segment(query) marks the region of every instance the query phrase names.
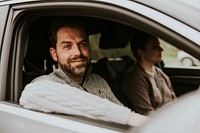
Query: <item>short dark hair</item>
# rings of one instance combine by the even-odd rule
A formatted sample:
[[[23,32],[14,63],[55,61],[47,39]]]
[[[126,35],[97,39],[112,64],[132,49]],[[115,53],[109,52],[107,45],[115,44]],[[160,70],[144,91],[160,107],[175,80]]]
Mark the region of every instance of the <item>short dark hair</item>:
[[[49,30],[49,35],[50,43],[51,47],[56,48],[57,38],[57,33],[60,28],[65,27],[77,27],[81,28],[85,31],[87,38],[89,35],[88,29],[87,27],[82,21],[71,19],[64,19],[55,21],[50,25]]]
[[[156,37],[152,35],[144,32],[136,32],[138,33],[134,34],[130,42],[131,42],[131,49],[135,57],[135,58],[139,60],[140,58],[137,52],[138,49],[145,50],[145,46],[146,46],[149,40],[149,38],[154,37]]]

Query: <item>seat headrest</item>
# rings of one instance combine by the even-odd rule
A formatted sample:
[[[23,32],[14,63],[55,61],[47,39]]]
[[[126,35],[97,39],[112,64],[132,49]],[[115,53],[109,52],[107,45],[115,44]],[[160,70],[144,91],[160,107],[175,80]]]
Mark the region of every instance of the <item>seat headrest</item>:
[[[103,49],[118,48],[126,48],[124,47],[128,44],[127,43],[131,37],[132,33],[131,28],[120,24],[111,23],[110,25],[108,24],[104,27],[108,27],[104,29],[101,32],[100,42],[99,47]]]
[[[29,31],[27,45],[27,49],[26,53],[25,58],[31,61],[32,60],[38,60],[51,59],[51,56],[49,52],[50,44],[50,42],[48,36],[48,23],[46,22],[37,22],[33,24],[32,24]]]

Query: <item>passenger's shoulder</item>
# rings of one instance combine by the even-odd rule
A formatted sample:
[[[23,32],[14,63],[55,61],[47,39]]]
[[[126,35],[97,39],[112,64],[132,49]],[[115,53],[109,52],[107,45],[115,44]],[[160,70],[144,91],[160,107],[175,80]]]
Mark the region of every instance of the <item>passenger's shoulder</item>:
[[[49,78],[49,81],[52,77],[48,75],[44,75],[40,76],[32,80],[31,83],[38,81],[48,80]]]

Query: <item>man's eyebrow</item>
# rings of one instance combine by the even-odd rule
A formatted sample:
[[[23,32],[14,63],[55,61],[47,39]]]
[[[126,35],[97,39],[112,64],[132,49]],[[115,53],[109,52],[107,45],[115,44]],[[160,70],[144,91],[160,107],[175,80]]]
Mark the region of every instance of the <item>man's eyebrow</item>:
[[[86,39],[84,39],[78,42],[79,43],[86,42],[90,42]]]
[[[72,43],[69,41],[63,41],[62,40],[61,45],[64,44],[68,43],[67,44]]]
[[[69,44],[73,42],[70,41],[63,41],[62,40],[61,45],[64,44]],[[90,42],[86,39],[84,39],[80,41],[77,43],[88,42],[86,43]]]

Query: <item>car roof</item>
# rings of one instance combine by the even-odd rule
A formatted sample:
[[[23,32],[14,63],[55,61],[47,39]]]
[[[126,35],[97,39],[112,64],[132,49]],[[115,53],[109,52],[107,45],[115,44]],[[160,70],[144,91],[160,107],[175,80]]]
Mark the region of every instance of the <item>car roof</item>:
[[[166,0],[168,1],[162,0],[163,1],[157,0],[134,0],[137,2],[144,5],[157,10],[174,18],[200,31],[200,24],[199,26],[200,18],[200,14],[199,16],[200,8],[200,1],[198,0],[189,0],[191,1],[185,0]]]
[[[191,1],[183,0],[166,0],[168,1],[161,0],[163,1],[157,0],[132,0],[132,2],[136,2],[146,6],[157,10],[172,17],[177,19],[182,22],[200,31],[200,27],[199,23],[200,17],[199,13],[200,7],[200,1],[198,0],[189,0]],[[80,0],[72,0],[73,2],[77,1],[78,2],[102,2],[119,6],[123,6],[124,0]],[[0,0],[0,6],[3,5],[15,4],[20,3],[33,2],[40,1],[44,1],[44,0]],[[64,0],[66,1],[72,1],[70,0]],[[47,2],[47,0],[45,0],[45,2]],[[62,1],[64,1],[63,0],[59,0]],[[52,2],[51,0],[50,2]]]

